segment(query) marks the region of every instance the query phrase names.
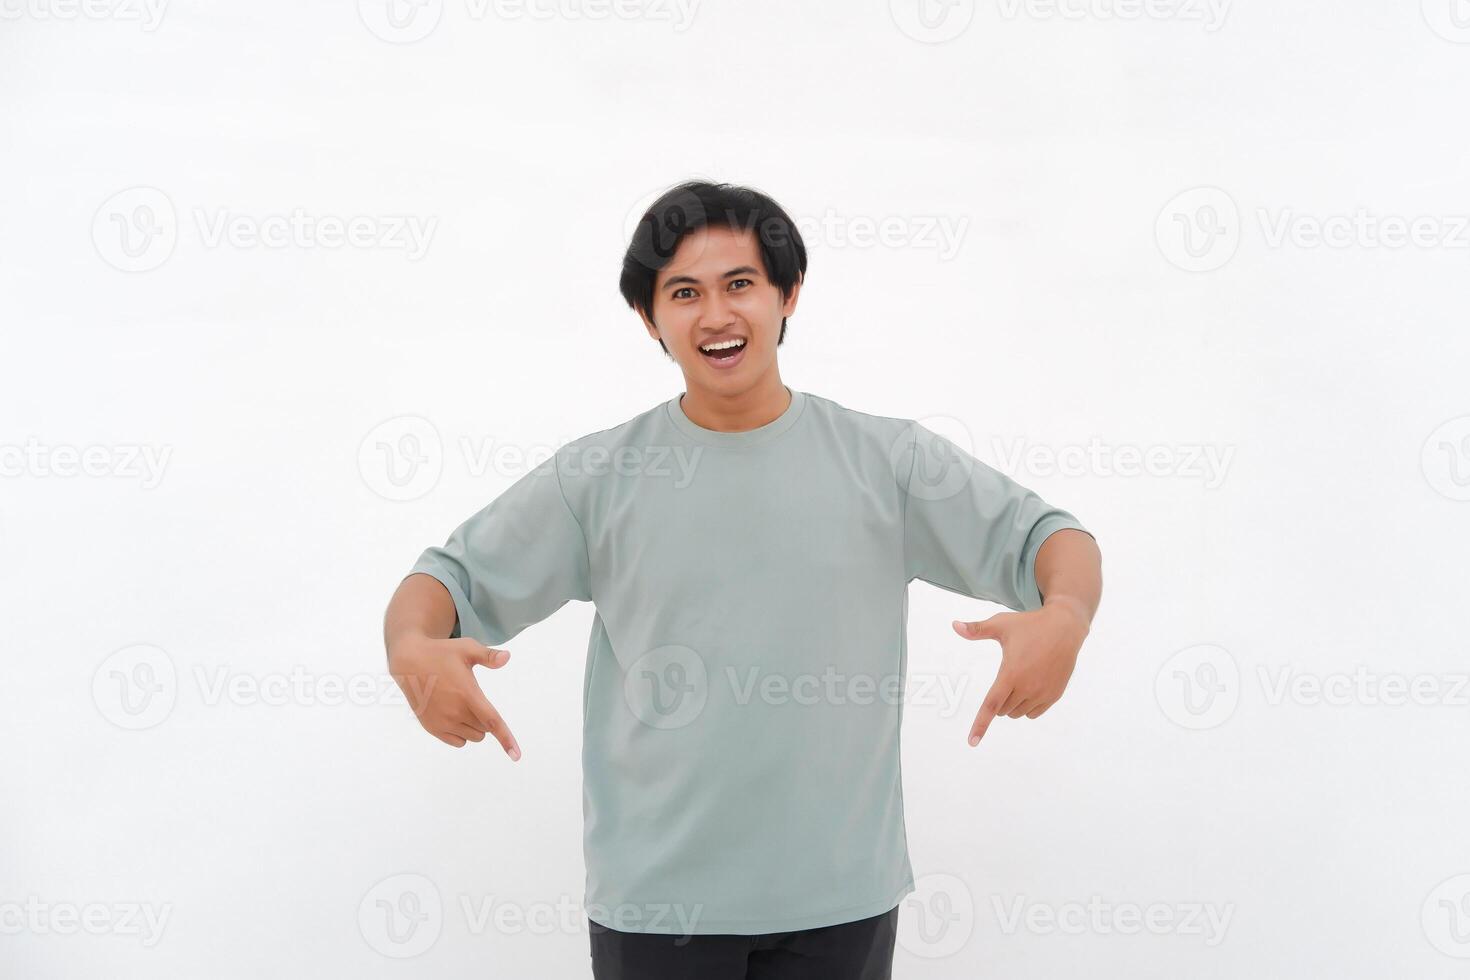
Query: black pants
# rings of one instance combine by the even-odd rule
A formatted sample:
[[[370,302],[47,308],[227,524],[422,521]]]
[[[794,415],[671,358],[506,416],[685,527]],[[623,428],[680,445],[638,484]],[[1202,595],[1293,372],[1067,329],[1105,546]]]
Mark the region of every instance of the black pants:
[[[896,907],[888,912],[861,920],[802,930],[754,935],[722,934],[680,936],[622,932],[588,920],[594,980],[779,980],[786,977],[807,980],[890,980],[899,911]]]

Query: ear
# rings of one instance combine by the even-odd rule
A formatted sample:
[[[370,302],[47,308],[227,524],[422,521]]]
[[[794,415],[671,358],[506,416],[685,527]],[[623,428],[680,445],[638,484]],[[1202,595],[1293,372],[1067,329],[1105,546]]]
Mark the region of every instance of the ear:
[[[785,301],[783,305],[782,312],[783,316],[791,316],[795,311],[802,283],[799,279],[793,286],[790,296]]]
[[[657,340],[661,339],[657,328],[645,312],[638,310],[638,314],[651,338]]]

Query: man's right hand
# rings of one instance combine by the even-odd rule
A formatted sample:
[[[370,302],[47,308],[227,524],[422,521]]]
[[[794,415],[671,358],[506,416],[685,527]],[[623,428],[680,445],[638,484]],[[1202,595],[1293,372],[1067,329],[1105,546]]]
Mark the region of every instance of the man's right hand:
[[[436,639],[425,636],[399,636],[388,650],[389,670],[424,728],[436,737],[454,747],[463,747],[467,741],[480,742],[488,733],[498,741],[513,761],[520,758],[519,746],[500,714],[485,696],[472,671],[476,664],[497,670],[508,662],[509,651],[491,648],[469,638]]]

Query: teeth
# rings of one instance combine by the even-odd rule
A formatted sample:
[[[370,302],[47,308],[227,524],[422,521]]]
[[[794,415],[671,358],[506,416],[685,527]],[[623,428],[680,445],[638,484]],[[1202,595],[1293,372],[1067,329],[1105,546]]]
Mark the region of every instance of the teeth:
[[[702,345],[700,349],[707,352],[710,351],[726,349],[733,347],[739,347],[744,345],[745,341],[739,338],[708,345]]]

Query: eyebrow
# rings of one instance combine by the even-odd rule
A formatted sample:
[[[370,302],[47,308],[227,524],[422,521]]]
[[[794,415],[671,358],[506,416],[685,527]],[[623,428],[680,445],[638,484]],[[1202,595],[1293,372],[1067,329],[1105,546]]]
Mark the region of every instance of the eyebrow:
[[[759,275],[759,270],[747,264],[730,270],[718,278],[727,279],[740,275]],[[699,280],[693,277],[685,275],[680,275],[671,278],[665,282],[663,289],[667,289],[678,284],[699,284]]]

